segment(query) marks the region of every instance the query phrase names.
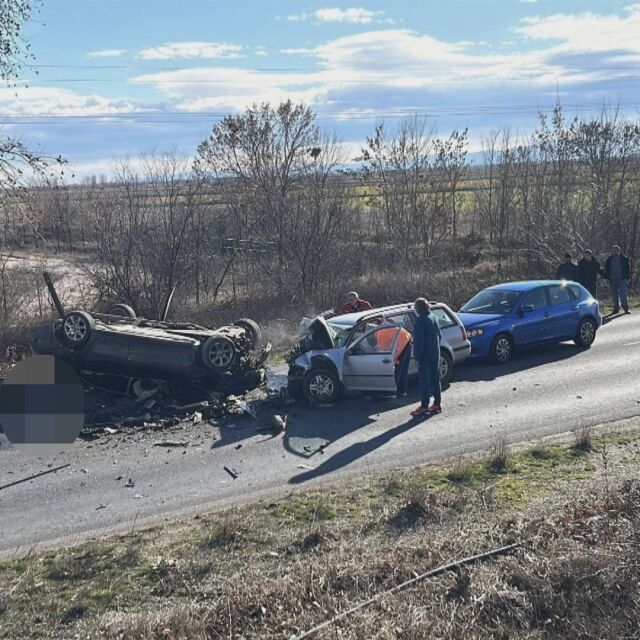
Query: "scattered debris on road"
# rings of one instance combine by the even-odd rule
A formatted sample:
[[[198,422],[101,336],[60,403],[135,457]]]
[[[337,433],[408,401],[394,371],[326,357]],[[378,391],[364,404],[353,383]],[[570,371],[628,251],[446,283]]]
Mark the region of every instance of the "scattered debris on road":
[[[223,467],[223,468],[234,480],[238,478],[239,477],[239,473],[237,471],[233,470],[226,466]]]
[[[22,479],[0,486],[0,490],[6,489],[19,484],[24,483],[42,476],[59,471],[70,466],[70,463],[68,463],[57,467],[51,468],[45,471],[37,473]]]
[[[174,448],[183,447],[189,447],[189,442],[185,441],[160,441],[162,442],[157,442],[153,444],[154,447],[169,448],[176,447]]]

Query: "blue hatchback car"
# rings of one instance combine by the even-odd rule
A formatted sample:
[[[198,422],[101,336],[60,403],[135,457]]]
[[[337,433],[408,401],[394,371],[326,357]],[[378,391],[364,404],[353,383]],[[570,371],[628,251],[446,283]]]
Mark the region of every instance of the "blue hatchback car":
[[[594,341],[601,322],[598,303],[585,288],[574,282],[550,280],[505,283],[490,287],[477,294],[462,307],[458,315],[465,327],[472,345],[471,357],[488,357],[498,363],[507,363],[517,349],[530,347],[535,345],[572,340],[580,347],[589,348]]]

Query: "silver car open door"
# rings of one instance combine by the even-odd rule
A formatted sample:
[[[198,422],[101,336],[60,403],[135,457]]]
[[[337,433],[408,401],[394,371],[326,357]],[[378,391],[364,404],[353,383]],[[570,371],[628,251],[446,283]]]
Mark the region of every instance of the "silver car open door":
[[[386,324],[368,330],[360,337],[356,338],[346,349],[343,367],[343,382],[347,391],[374,391],[396,393],[396,386],[394,374],[394,358],[395,348],[400,330],[400,326]]]

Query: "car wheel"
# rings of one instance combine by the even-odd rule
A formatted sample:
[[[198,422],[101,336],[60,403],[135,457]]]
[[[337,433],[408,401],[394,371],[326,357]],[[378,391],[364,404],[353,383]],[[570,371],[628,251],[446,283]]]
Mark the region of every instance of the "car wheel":
[[[256,349],[261,343],[262,339],[262,335],[260,327],[255,321],[247,318],[242,318],[235,322],[234,325],[245,329],[245,331],[251,350]]]
[[[237,354],[235,346],[232,340],[225,336],[212,336],[205,341],[202,347],[201,353],[203,362],[206,367],[217,372],[222,372],[227,370],[233,365],[236,360]]]
[[[513,355],[514,349],[513,340],[506,334],[500,334],[494,339],[491,350],[491,356],[494,362],[500,364],[504,364],[510,361]]]
[[[330,403],[334,402],[339,398],[341,390],[340,380],[335,372],[331,369],[318,367],[319,368],[312,368],[305,376],[303,383],[303,392],[306,399],[312,403]]]
[[[70,311],[63,317],[62,324],[61,338],[64,345],[73,350],[78,350],[84,347],[87,343],[95,326],[95,321],[91,315],[83,311]]]
[[[448,351],[442,348],[439,363],[439,371],[440,381],[441,385],[448,385],[452,375],[453,365],[452,358]]]
[[[584,348],[587,348],[591,346],[595,340],[597,328],[593,319],[589,318],[583,318],[579,324],[576,336],[574,340],[577,345]]]
[[[109,315],[128,318],[132,319],[136,319],[137,315],[131,306],[124,304],[116,304],[109,310]]]

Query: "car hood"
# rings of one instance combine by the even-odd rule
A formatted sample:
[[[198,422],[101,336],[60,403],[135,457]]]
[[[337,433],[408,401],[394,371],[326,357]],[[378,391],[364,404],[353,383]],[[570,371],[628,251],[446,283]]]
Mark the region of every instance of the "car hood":
[[[506,316],[499,314],[482,314],[458,312],[458,316],[467,330],[493,321],[499,321]]]

